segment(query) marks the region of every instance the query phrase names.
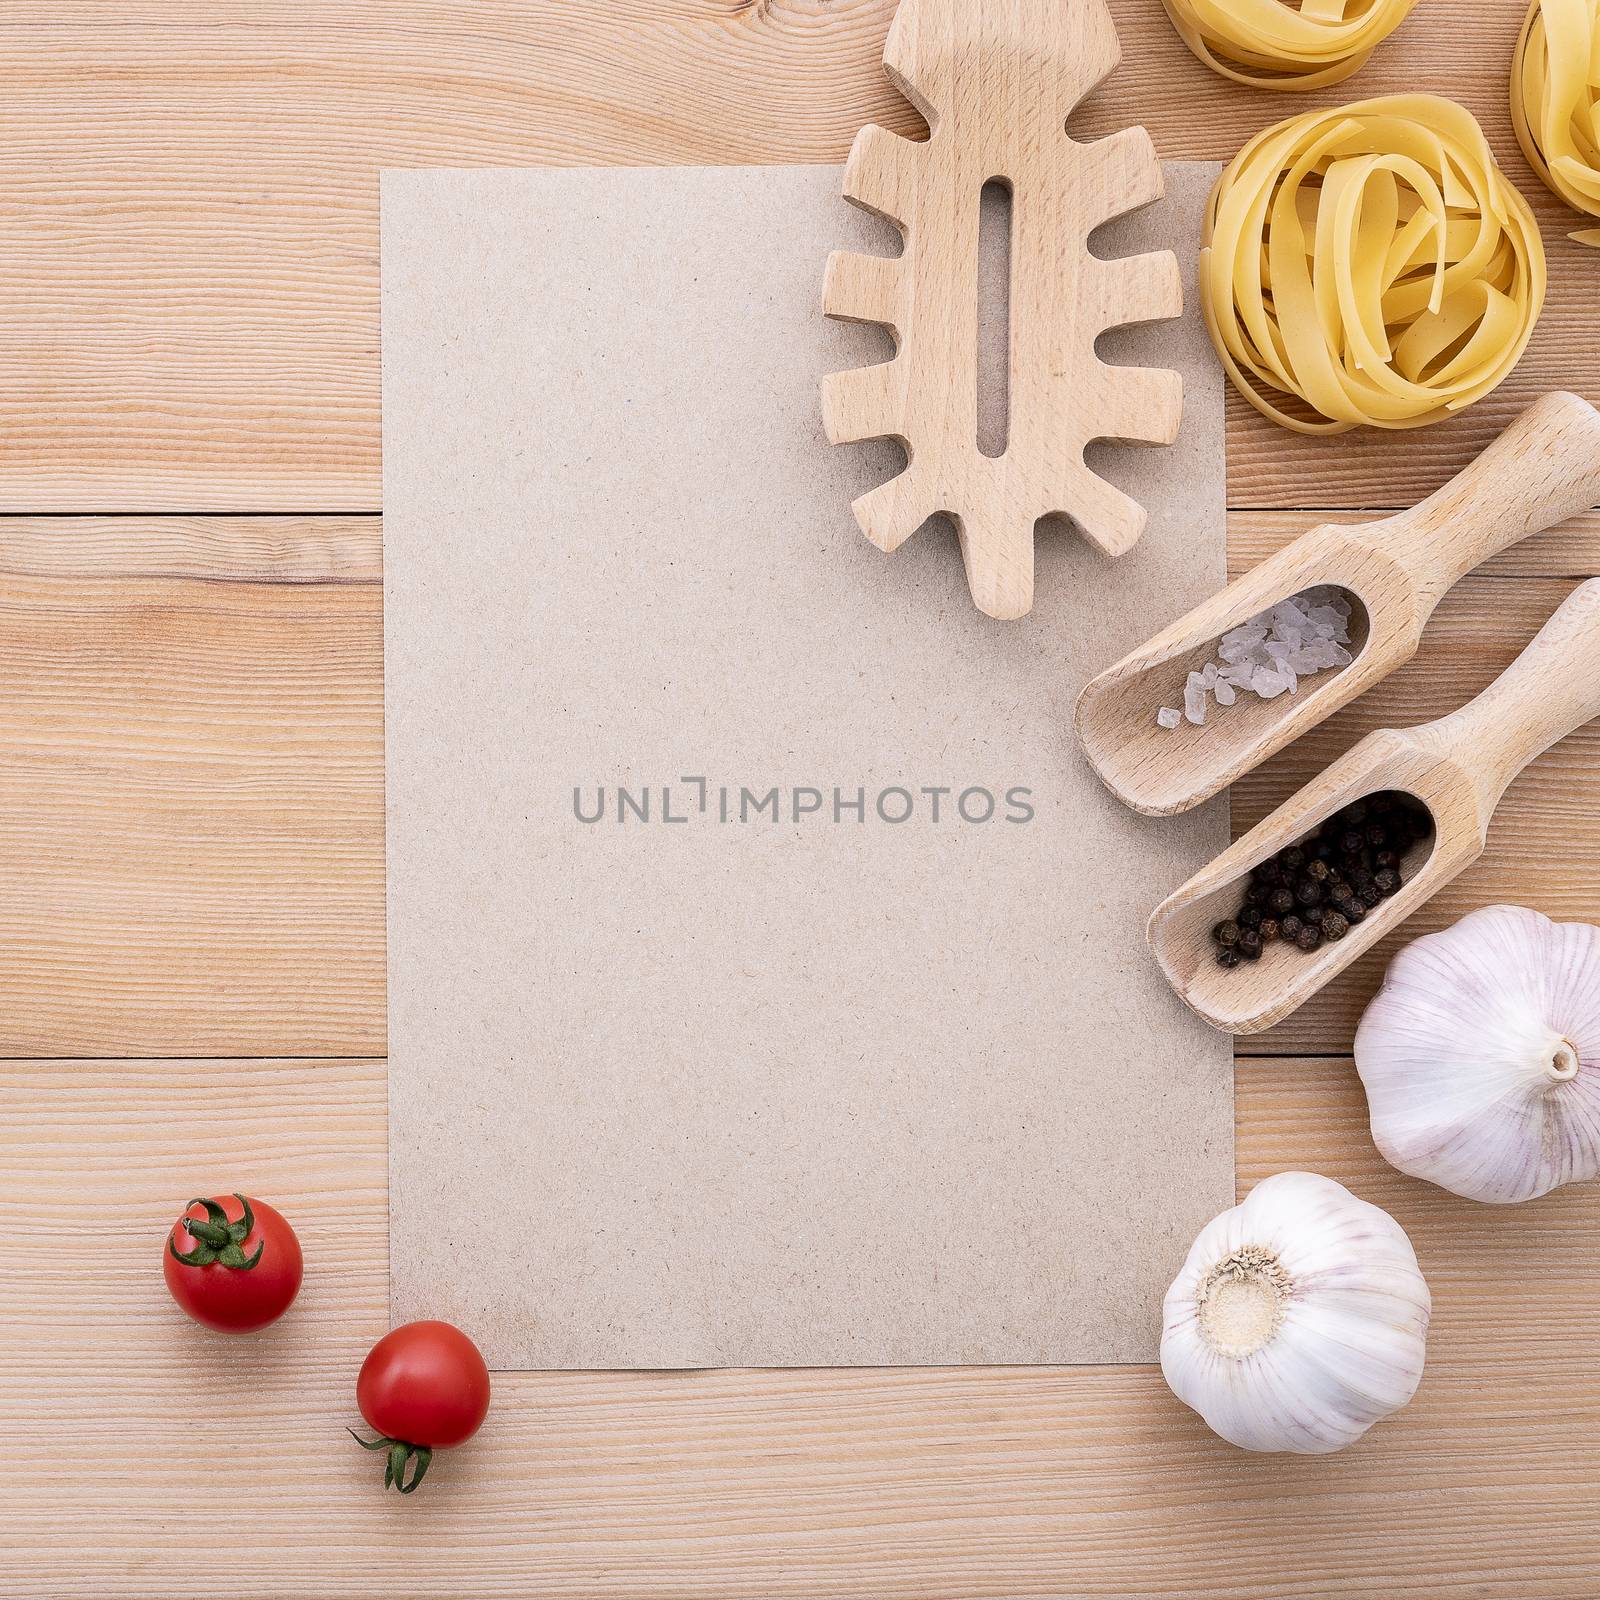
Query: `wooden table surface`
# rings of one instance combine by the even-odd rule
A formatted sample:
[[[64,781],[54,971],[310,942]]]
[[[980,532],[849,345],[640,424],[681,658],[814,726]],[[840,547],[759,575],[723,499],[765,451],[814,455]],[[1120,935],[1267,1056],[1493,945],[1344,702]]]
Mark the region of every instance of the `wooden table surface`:
[[[0,1593],[43,1600],[304,1595],[897,1597],[1144,1596],[1586,1596],[1600,1588],[1600,1197],[1591,1185],[1515,1209],[1478,1208],[1390,1172],[1373,1151],[1347,1049],[1382,954],[1238,1057],[1238,1186],[1290,1166],[1328,1172],[1395,1213],[1411,1233],[1436,1298],[1428,1372],[1414,1405],[1337,1458],[1248,1457],[1212,1439],[1148,1368],[500,1375],[491,1423],[411,1501],[380,1493],[372,1461],[344,1437],[358,1360],[386,1323],[377,177],[380,166],[838,161],[863,120],[916,129],[877,68],[891,0],[337,0],[9,0],[0,19],[0,1189]],[[1426,0],[1357,80],[1312,103],[1413,88],[1450,92],[1470,105],[1545,225],[1552,289],[1538,334],[1514,377],[1466,416],[1425,433],[1304,441],[1231,410],[1231,558],[1241,568],[1316,519],[1307,507],[1394,507],[1438,484],[1533,394],[1559,384],[1600,400],[1600,258],[1564,239],[1573,221],[1532,179],[1509,134],[1504,89],[1521,0]],[[1600,516],[1498,559],[1446,601],[1416,662],[1237,791],[1236,824],[1246,824],[1369,726],[1449,709],[1500,671],[1579,576],[1600,572]],[[256,1340],[229,1342],[183,1322],[156,1270],[162,1230],[186,1196],[235,1187],[276,1199],[299,1224],[313,1269],[292,1317]],[[1430,929],[1494,899],[1600,920],[1600,731],[1562,744],[1512,788],[1484,859],[1419,920]],[[1154,0],[1114,0],[1125,64],[1080,112],[1083,135],[1143,120],[1166,156],[1224,157],[1250,132],[1306,103],[1231,87],[1189,58]]]

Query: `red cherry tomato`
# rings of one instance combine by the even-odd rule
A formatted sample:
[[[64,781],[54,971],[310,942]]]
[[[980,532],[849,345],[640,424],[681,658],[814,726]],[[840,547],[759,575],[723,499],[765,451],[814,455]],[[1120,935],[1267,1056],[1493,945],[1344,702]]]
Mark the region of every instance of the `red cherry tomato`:
[[[296,1235],[284,1217],[270,1205],[237,1194],[191,1201],[169,1233],[163,1256],[164,1278],[175,1301],[193,1320],[225,1332],[249,1332],[266,1326],[281,1316],[295,1299],[303,1277],[303,1258]]]
[[[416,1321],[394,1329],[371,1348],[357,1379],[357,1403],[364,1418],[382,1437],[369,1442],[353,1434],[366,1449],[388,1451],[384,1483],[408,1494],[420,1484],[435,1449],[459,1445],[475,1434],[486,1416],[490,1400],[490,1381],[487,1366],[472,1339],[451,1324],[438,1321]],[[410,1482],[401,1483],[408,1460],[415,1463]]]

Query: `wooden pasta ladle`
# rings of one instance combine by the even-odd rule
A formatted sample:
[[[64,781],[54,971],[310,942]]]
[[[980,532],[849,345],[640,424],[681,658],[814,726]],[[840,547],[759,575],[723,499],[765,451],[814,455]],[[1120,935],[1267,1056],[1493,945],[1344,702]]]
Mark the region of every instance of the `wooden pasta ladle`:
[[[827,266],[823,306],[829,317],[887,325],[897,340],[893,359],[827,376],[821,394],[824,430],[835,445],[892,437],[906,446],[906,470],[856,499],[853,508],[865,536],[886,552],[895,550],[936,512],[955,520],[973,602],[991,618],[1018,619],[1033,605],[1035,525],[1041,518],[1066,514],[1098,551],[1115,558],[1134,546],[1145,526],[1145,510],[1086,464],[1084,447],[1101,438],[1170,446],[1178,435],[1183,381],[1174,371],[1107,364],[1093,348],[1107,328],[1177,317],[1183,308],[1179,270],[1171,250],[1109,260],[1091,253],[1087,239],[1100,224],[1160,198],[1164,177],[1149,134],[1137,127],[1083,144],[1065,132],[1073,108],[1115,67],[1121,51],[1105,0],[901,0],[886,42],[885,70],[929,122],[930,138],[916,143],[875,124],[860,130],[846,166],[843,191],[853,203],[902,227],[905,251],[894,258],[835,252]],[[1003,438],[979,438],[979,312],[980,198],[996,182],[1011,192]]]
[[[1466,468],[1413,508],[1368,523],[1318,525],[1090,682],[1078,699],[1074,721],[1086,757],[1112,792],[1133,809],[1152,816],[1183,812],[1215,794],[1384,678],[1415,654],[1425,625],[1444,594],[1466,573],[1519,540],[1600,502],[1600,412],[1577,395],[1554,391],[1531,405]],[[1297,690],[1266,701],[1242,691],[1233,707],[1213,706],[1204,724],[1163,729],[1155,722],[1159,707],[1182,705],[1186,675],[1213,659],[1220,636],[1309,587],[1337,585],[1352,603],[1350,664],[1305,677]]]
[[[1506,788],[1532,759],[1600,713],[1600,578],[1578,586],[1505,673],[1473,700],[1445,718],[1408,729],[1374,731],[1161,904],[1149,919],[1148,941],[1165,975],[1188,1005],[1213,1026],[1236,1033],[1255,1033],[1282,1020],[1476,860],[1484,849],[1490,820]],[[1356,801],[1386,791],[1398,791],[1422,803],[1433,818],[1433,836],[1414,845],[1401,866],[1403,886],[1350,928],[1345,937],[1308,953],[1281,941],[1268,945],[1259,960],[1226,970],[1215,963],[1211,929],[1237,912],[1251,868],[1312,834],[1332,814]]]

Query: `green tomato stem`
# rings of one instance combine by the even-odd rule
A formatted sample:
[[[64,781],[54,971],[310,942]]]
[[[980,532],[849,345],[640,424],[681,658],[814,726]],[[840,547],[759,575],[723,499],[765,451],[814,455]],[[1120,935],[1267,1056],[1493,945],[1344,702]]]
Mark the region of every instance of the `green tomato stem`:
[[[216,1263],[226,1268],[249,1271],[258,1264],[264,1251],[264,1239],[258,1242],[255,1252],[247,1259],[243,1253],[242,1244],[254,1227],[253,1209],[245,1195],[235,1193],[242,1209],[242,1217],[236,1222],[230,1222],[223,1208],[214,1201],[203,1198],[192,1200],[184,1207],[185,1213],[200,1205],[207,1213],[205,1221],[184,1215],[181,1226],[197,1243],[189,1253],[180,1253],[169,1234],[168,1251],[181,1264],[198,1268]]]
[[[386,1452],[384,1488],[395,1487],[401,1494],[409,1494],[415,1491],[422,1481],[431,1462],[433,1452],[431,1448],[382,1436],[370,1441],[361,1438],[353,1428],[346,1428],[352,1438],[368,1451],[382,1450]],[[413,1472],[409,1482],[403,1481],[408,1461],[412,1464]]]

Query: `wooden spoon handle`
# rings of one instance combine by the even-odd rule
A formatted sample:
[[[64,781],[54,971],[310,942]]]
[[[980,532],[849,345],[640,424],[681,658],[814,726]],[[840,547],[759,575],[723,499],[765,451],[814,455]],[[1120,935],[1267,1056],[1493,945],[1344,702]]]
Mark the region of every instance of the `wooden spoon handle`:
[[[1473,776],[1480,796],[1485,823],[1510,783],[1537,755],[1600,714],[1600,577],[1577,587],[1513,663],[1486,690],[1451,715],[1410,732],[1413,737],[1452,757]]]
[[[1520,414],[1483,452],[1434,493],[1411,508],[1370,526],[1371,538],[1402,561],[1416,578],[1428,611],[1459,578],[1518,541],[1600,503],[1600,412],[1576,394],[1557,391],[1545,395]]]

